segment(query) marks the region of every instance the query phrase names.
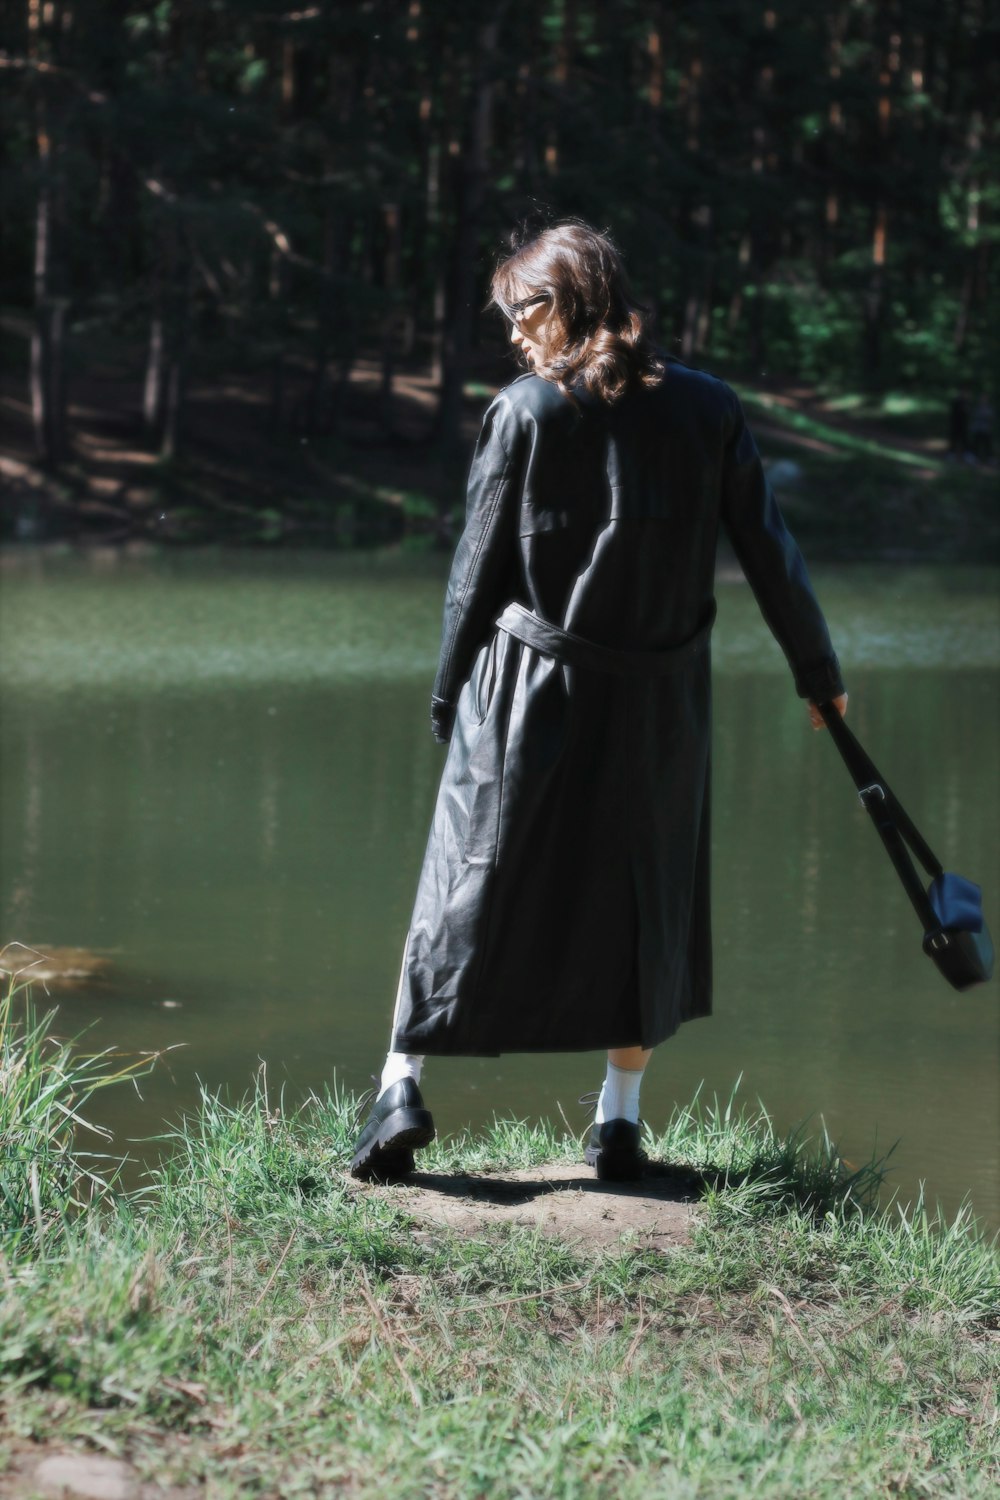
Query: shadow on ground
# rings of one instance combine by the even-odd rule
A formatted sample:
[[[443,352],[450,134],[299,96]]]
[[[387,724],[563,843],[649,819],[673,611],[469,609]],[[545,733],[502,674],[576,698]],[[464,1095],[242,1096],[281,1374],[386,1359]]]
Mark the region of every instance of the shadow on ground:
[[[690,1241],[694,1205],[706,1183],[699,1172],[651,1162],[644,1179],[635,1183],[599,1182],[592,1172],[573,1163],[554,1163],[496,1175],[488,1173],[415,1173],[401,1182],[372,1183],[358,1191],[380,1193],[421,1225],[470,1235],[504,1225],[533,1228],[583,1248],[613,1248],[623,1237],[646,1248],[667,1249]]]

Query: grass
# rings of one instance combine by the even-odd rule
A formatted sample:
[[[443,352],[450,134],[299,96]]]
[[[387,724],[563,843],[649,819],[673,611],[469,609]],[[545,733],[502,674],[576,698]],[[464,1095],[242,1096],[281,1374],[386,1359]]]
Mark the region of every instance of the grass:
[[[996,470],[947,462],[942,455],[910,449],[898,440],[946,430],[944,414],[928,412],[926,402],[887,399],[874,410],[846,397],[828,402],[826,410],[843,412],[853,420],[850,428],[793,409],[767,392],[740,389],[752,425],[767,423],[757,436],[765,460],[792,459],[802,472],[798,483],[777,482],[778,498],[796,536],[810,557],[908,559],[932,556],[951,561],[971,561],[995,555],[1000,538],[995,502]],[[865,430],[876,421],[875,435]]]
[[[332,1088],[292,1110],[270,1092],[264,1068],[241,1100],[203,1091],[200,1108],[167,1131],[170,1153],[138,1194],[116,1192],[113,1173],[76,1160],[59,1103],[76,1113],[98,1084],[97,1060],[76,1057],[12,990],[0,1033],[4,1138],[16,1190],[3,1198],[0,1318],[0,1441],[13,1454],[30,1438],[100,1446],[165,1484],[201,1484],[206,1496],[317,1495],[469,1497],[830,1496],[993,1496],[1000,1474],[996,1382],[1000,1367],[1000,1264],[965,1205],[950,1224],[923,1209],[874,1211],[883,1162],[848,1172],[830,1141],[778,1135],[765,1114],[695,1097],[648,1147],[700,1185],[690,1243],[663,1254],[630,1242],[589,1254],[532,1230],[489,1226],[463,1236],[416,1221],[395,1192],[366,1189],[344,1173],[354,1132],[352,1099]],[[552,1128],[499,1120],[488,1133],[438,1142],[427,1154],[430,1170],[479,1172],[578,1157],[578,1142]],[[48,1095],[47,1113],[21,1116],[6,1103],[12,1077],[22,1100]],[[30,1182],[34,1162],[44,1229],[38,1230]],[[48,1084],[28,1089],[29,1070]]]
[[[0,1243],[8,1255],[42,1253],[51,1234],[60,1240],[72,1212],[109,1195],[118,1166],[104,1155],[82,1152],[75,1140],[82,1129],[110,1141],[110,1133],[83,1116],[93,1098],[104,1088],[147,1074],[155,1059],[143,1058],[114,1067],[110,1048],[96,1054],[82,1054],[77,1046],[50,1036],[51,1017],[39,1017],[33,1006],[29,986],[11,982],[0,998]],[[107,1177],[96,1167],[98,1161],[112,1169]]]
[[[943,459],[898,447],[891,447],[885,442],[865,436],[863,431],[849,431],[832,426],[809,414],[788,409],[772,400],[767,394],[751,392],[744,396],[744,403],[751,412],[756,412],[779,424],[792,433],[801,433],[822,443],[831,449],[846,454],[859,454],[900,465],[907,465],[941,474],[946,468]]]

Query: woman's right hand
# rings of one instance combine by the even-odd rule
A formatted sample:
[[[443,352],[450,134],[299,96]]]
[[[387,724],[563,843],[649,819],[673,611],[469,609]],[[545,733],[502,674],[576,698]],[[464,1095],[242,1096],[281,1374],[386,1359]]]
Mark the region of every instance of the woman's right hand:
[[[825,722],[817,705],[809,700],[808,710],[813,729],[822,729],[826,727]],[[848,694],[845,693],[831,700],[843,718],[846,714]]]

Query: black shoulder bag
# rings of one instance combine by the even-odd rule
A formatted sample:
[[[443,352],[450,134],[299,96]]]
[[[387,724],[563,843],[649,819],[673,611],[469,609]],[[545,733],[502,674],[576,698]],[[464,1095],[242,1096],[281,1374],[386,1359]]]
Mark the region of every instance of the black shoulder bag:
[[[862,802],[873,821],[923,927],[923,949],[954,988],[964,991],[991,978],[994,959],[993,943],[983,916],[980,886],[944,869],[832,702],[818,707],[857,787]],[[926,891],[911,858],[911,849],[932,879]]]

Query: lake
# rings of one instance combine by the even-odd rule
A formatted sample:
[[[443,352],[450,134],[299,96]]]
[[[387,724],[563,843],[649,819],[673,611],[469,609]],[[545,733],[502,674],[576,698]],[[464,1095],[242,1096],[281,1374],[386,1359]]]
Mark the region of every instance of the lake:
[[[445,750],[432,740],[427,721],[448,559],[404,550],[357,553],[15,549],[0,553],[0,942],[94,949],[110,961],[103,980],[35,996],[44,1009],[58,1003],[57,1032],[125,1053],[173,1047],[139,1088],[108,1090],[91,1109],[135,1159],[132,1181],[159,1149],[148,1138],[197,1104],[199,1086],[244,1094],[263,1059],[270,1087],[291,1105],[331,1080],[360,1093],[381,1065],[405,932]],[[806,1120],[855,1164],[894,1146],[885,1195],[911,1202],[920,1183],[950,1218],[966,1194],[986,1230],[1000,1229],[1000,1041],[996,984],[959,996],[920,952],[920,928],[828,736],[811,730],[783,659],[739,574],[722,567],[715,638],[714,847],[715,1015],[686,1025],[654,1055],[643,1089],[642,1113],[655,1129],[701,1085],[702,1096],[763,1104],[781,1130]],[[812,572],[851,690],[850,721],[945,864],[980,882],[995,935],[998,929],[998,572],[983,568],[814,567]],[[423,1090],[441,1131],[484,1124],[496,1113],[587,1125],[577,1095],[600,1086],[604,1065],[598,1054],[428,1060]]]

